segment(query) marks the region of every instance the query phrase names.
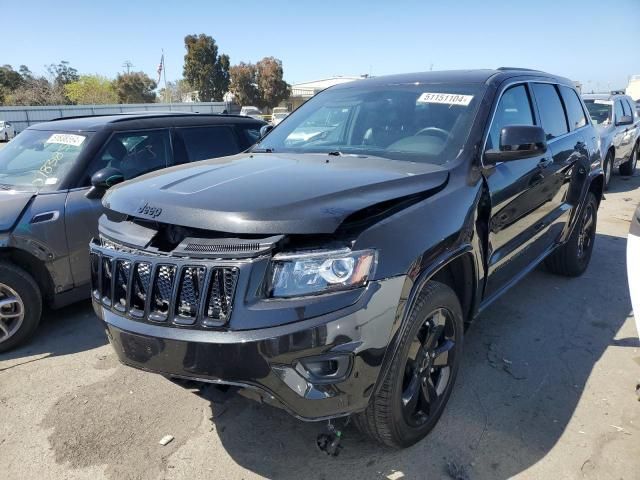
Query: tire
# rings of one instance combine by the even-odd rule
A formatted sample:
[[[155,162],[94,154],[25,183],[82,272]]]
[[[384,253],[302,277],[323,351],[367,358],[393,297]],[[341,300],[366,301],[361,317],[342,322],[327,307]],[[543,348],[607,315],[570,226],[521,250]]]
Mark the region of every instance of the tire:
[[[391,447],[402,448],[410,446],[421,440],[435,427],[451,394],[461,359],[464,330],[462,310],[458,298],[452,289],[444,284],[434,281],[428,283],[420,293],[408,316],[396,354],[386,375],[382,380],[378,394],[371,398],[366,410],[353,416],[354,423],[361,432],[376,441]],[[436,329],[436,325],[444,325],[444,329]],[[416,392],[417,398],[411,394],[412,390]],[[432,351],[428,356],[420,355]],[[433,403],[426,398],[434,399]]]
[[[588,192],[583,209],[580,212],[578,221],[571,235],[566,243],[554,251],[545,261],[547,268],[553,273],[565,276],[574,277],[582,275],[588,266],[593,250],[595,239],[597,223],[597,212],[598,204],[595,196],[592,192]]]
[[[33,278],[26,272],[10,263],[0,262],[0,305],[4,303],[0,308],[0,352],[8,351],[22,343],[32,336],[40,321],[42,310],[42,298],[40,290]],[[11,299],[16,300],[11,303]]]
[[[4,139],[5,142],[8,142],[9,140],[8,135],[9,134],[5,132]]]
[[[632,152],[628,161],[620,165],[619,169],[621,175],[627,176],[631,176],[635,173],[636,165],[637,165],[638,149],[639,144],[636,144]]]
[[[604,189],[606,192],[609,188],[610,182],[613,175],[614,154],[612,150],[608,150],[603,166],[604,174]]]

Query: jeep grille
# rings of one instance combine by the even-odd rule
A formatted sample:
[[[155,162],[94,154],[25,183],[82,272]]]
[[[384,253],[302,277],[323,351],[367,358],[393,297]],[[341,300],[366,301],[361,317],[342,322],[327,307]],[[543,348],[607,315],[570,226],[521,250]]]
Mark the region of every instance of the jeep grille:
[[[91,247],[91,266],[92,292],[94,299],[103,305],[135,320],[166,324],[170,326],[190,326],[198,328],[208,328],[226,325],[230,318],[239,271],[238,267],[226,265],[216,265],[208,261],[199,262],[193,259],[178,259],[173,264],[168,257],[152,257],[144,255],[138,261],[132,254],[93,243]]]

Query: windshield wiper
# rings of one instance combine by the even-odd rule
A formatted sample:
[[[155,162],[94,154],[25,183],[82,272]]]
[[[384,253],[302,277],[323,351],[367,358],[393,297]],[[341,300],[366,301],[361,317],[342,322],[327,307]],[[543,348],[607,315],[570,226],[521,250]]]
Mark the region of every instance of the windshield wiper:
[[[342,152],[335,150],[337,151],[333,151],[327,152],[327,155],[332,156],[343,156]]]
[[[273,149],[269,148],[255,148],[250,152],[253,153],[273,153]]]

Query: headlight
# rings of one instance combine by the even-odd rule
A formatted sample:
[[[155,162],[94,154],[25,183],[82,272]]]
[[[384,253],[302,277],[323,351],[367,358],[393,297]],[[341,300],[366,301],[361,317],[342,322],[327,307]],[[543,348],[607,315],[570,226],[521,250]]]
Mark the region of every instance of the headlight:
[[[331,251],[319,251],[308,253],[276,254],[272,260],[270,272],[269,297],[291,297],[323,293],[354,288],[365,285],[371,276],[376,262],[376,252],[372,250],[354,251],[347,249]]]

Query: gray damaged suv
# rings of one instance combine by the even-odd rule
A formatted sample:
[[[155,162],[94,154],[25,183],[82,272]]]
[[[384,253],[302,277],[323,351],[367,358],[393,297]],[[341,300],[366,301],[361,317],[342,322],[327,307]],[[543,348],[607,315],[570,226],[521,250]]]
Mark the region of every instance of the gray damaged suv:
[[[634,174],[637,163],[638,151],[640,140],[640,117],[631,98],[632,97],[614,92],[610,94],[586,94],[582,96],[601,140],[601,150],[603,154],[603,167],[605,174],[605,188],[608,188],[615,167],[619,167],[620,174],[628,176]]]
[[[97,220],[102,212],[101,197],[109,186],[169,166],[237,153],[250,147],[259,137],[259,131],[265,122],[241,116],[182,114],[129,114],[65,119],[35,125],[22,132],[0,152],[0,351],[8,350],[29,337],[35,330],[39,322],[43,305],[58,307],[89,297],[89,264],[88,243],[97,233]]]

